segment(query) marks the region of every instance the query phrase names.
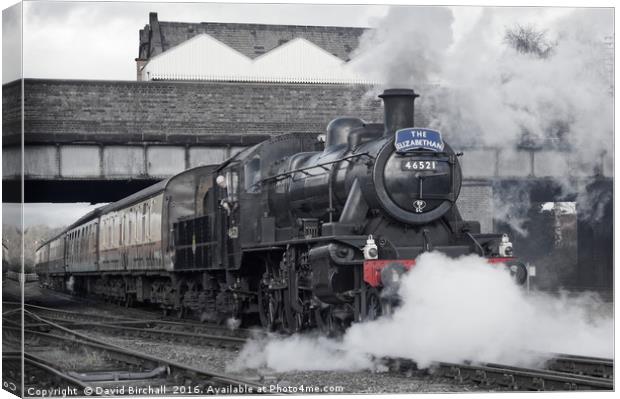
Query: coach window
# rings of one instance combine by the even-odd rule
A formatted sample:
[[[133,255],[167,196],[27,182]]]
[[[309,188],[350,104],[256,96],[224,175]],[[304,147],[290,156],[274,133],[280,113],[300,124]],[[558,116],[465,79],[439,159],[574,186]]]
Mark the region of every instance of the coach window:
[[[89,225],[84,228],[83,233],[83,239],[84,245],[83,243],[82,258],[86,260],[86,254],[87,256],[90,246],[90,232],[91,226]]]
[[[132,213],[132,218],[134,225],[133,230],[134,228],[134,234],[132,239],[134,243],[138,243],[140,227],[140,218],[138,217],[139,207],[139,206],[134,207]]]
[[[127,244],[131,244],[132,240],[132,218],[131,209],[130,212],[128,223],[128,237],[126,245]]]
[[[80,247],[80,232],[79,228],[76,232],[75,237],[75,245],[76,243],[75,250],[75,254],[74,261],[77,262],[79,261]]]
[[[100,232],[99,239],[99,244],[102,250],[106,248],[107,238],[107,221],[103,220],[102,219],[99,225]]]
[[[86,228],[82,227],[79,232],[79,243],[78,262],[82,260],[85,247],[85,232]]]
[[[245,191],[249,193],[256,193],[260,192],[261,188],[259,182],[261,178],[260,161],[260,157],[257,155],[246,163],[244,167],[245,185]]]
[[[147,235],[149,240],[150,240],[152,236],[151,227],[151,215],[153,211],[154,204],[154,200],[152,200],[149,202],[148,213],[148,222]]]
[[[113,243],[113,227],[114,219],[109,219],[108,222],[108,234],[109,232],[108,241],[108,246],[111,247],[112,247]]]
[[[89,253],[93,251],[94,247],[95,237],[94,230],[95,226],[94,224],[90,226],[89,239]]]
[[[86,227],[82,227],[80,233],[80,238],[81,236],[80,245],[80,249],[78,261],[82,261],[84,253],[86,249],[86,242],[87,244],[86,237]]]
[[[146,240],[146,235],[147,207],[147,203],[144,203],[143,205],[142,220],[142,239],[141,237],[142,242],[145,242]]]

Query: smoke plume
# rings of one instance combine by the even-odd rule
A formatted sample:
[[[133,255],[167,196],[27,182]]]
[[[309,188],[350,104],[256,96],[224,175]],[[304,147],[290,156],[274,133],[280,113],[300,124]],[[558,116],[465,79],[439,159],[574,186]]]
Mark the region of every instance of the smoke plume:
[[[503,266],[491,266],[485,260],[474,255],[453,259],[439,253],[425,253],[419,257],[416,266],[404,276],[399,292],[404,303],[391,315],[382,317],[374,321],[353,325],[339,340],[313,335],[296,335],[284,338],[276,337],[252,340],[246,345],[230,368],[237,370],[247,368],[268,368],[276,371],[301,370],[350,370],[371,369],[377,366],[371,361],[376,357],[389,356],[413,359],[421,367],[429,366],[433,361],[460,362],[465,360],[529,366],[541,361],[540,353],[554,352],[609,357],[613,355],[613,320],[600,313],[601,300],[591,295],[571,298],[567,295],[555,297],[539,293],[529,294],[515,284]]]
[[[611,198],[595,197],[586,188],[593,176],[614,174],[611,169],[613,128],[613,49],[610,45],[613,35],[613,11],[605,9],[483,8],[467,31],[451,9],[439,7],[393,7],[375,29],[363,35],[351,66],[386,87],[402,86],[415,88],[423,95],[417,102],[430,127],[440,130],[453,147],[464,148],[474,145],[512,150],[523,147],[536,148],[544,151],[537,158],[536,173],[543,176],[548,173],[561,188],[563,194],[603,206]],[[580,209],[579,217],[594,218],[602,216],[600,207],[591,211]],[[523,217],[523,213],[513,215],[515,220]]]

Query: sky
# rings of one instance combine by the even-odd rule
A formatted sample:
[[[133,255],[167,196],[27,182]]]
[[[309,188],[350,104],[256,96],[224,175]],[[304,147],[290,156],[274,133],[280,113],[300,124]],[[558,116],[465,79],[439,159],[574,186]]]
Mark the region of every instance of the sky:
[[[157,12],[160,21],[206,22],[234,22],[278,24],[369,26],[373,18],[379,18],[387,12],[387,6],[358,6],[279,4],[226,4],[220,3],[202,4],[90,2],[43,2],[37,1],[24,3],[24,75],[28,77],[94,79],[135,80],[135,60],[138,50],[138,31],[148,23],[149,12]],[[19,71],[7,70],[3,75],[3,83],[17,78]],[[45,59],[46,63],[34,62],[38,59]]]
[[[224,3],[101,2],[26,1],[24,5],[24,76],[35,78],[109,79],[118,80],[135,80],[135,60],[138,50],[138,31],[147,24],[149,12],[157,12],[160,21],[258,23],[370,27],[376,25],[388,12],[389,4],[336,5],[332,4],[246,4]],[[480,15],[482,8],[466,6],[451,7],[455,17],[453,28],[455,38],[461,37]],[[568,10],[560,8],[538,8],[533,14],[522,8],[514,8],[515,19],[528,13],[528,20],[541,23]],[[14,67],[13,57],[3,57],[3,83],[18,79],[20,70]],[[13,49],[13,55],[19,52],[18,39],[3,27],[3,48]],[[5,24],[11,28],[13,20],[18,17],[17,13],[4,16]],[[424,4],[433,4],[427,0]],[[413,2],[399,2],[406,4]]]
[[[339,4],[273,4],[197,3],[130,2],[96,2],[28,1],[24,3],[24,54],[24,76],[28,78],[135,80],[135,59],[138,54],[138,32],[148,21],[148,12],[158,12],[159,21],[205,22],[227,22],[372,27],[377,25],[388,12],[390,4],[361,4],[364,0],[355,0],[356,5],[341,0]],[[3,52],[2,75],[3,83],[17,79],[20,75],[19,59],[20,39],[16,34],[20,18],[19,7],[3,12]],[[43,223],[59,227],[93,209],[90,204],[27,204],[25,224]],[[569,12],[569,8],[515,8],[507,9],[505,20],[499,22],[493,34],[502,35],[505,27],[526,17],[528,22],[543,26],[548,21]],[[452,28],[455,38],[453,46],[457,47],[459,38],[465,35],[481,15],[482,7],[464,6],[451,7],[454,17]],[[16,207],[3,210],[6,219],[16,221]],[[548,4],[582,6],[586,3],[542,2]],[[608,1],[587,3],[589,6],[614,4]],[[3,8],[12,5],[12,1],[1,0]],[[491,2],[497,5],[511,5],[504,2]],[[467,3],[452,0],[451,4]],[[414,2],[399,2],[406,5]],[[431,0],[423,4],[434,4]],[[475,2],[482,5],[489,2]]]
[[[59,227],[69,225],[83,215],[104,204],[75,203],[69,204],[31,203],[26,203],[24,207],[24,226],[26,227],[44,224],[50,227]],[[3,203],[2,214],[2,224],[18,226],[21,224],[20,208],[20,204],[7,203]]]

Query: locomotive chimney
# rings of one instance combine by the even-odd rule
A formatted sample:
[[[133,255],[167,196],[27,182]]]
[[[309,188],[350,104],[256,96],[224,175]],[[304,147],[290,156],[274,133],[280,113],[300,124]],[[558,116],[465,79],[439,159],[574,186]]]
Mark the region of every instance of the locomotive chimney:
[[[414,100],[420,96],[411,89],[386,89],[379,97],[383,99],[384,103],[384,126],[385,124],[384,136],[392,136],[397,130],[410,127],[414,127]]]

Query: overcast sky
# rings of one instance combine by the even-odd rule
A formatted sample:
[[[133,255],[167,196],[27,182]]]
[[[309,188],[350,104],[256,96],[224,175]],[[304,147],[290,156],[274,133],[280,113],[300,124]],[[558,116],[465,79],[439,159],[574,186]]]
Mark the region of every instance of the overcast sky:
[[[224,22],[373,27],[387,12],[390,5],[385,3],[377,5],[287,4],[182,3],[142,2],[96,2],[26,1],[24,5],[24,77],[32,78],[136,80],[135,59],[138,55],[139,31],[148,21],[148,12],[157,12],[160,21],[198,22]],[[3,44],[2,83],[17,79],[20,75],[19,53],[20,48],[19,25],[20,16],[19,7],[4,11],[2,20]],[[26,204],[26,224],[44,223],[54,226],[66,224],[92,209],[90,204]],[[545,21],[569,12],[567,8],[515,8],[507,9],[505,23],[500,23],[495,34],[501,35],[507,24],[524,21],[544,26]],[[470,6],[451,7],[454,15],[453,32],[456,45],[460,36],[464,35],[480,16],[482,8]],[[587,2],[547,2],[543,4],[582,6],[611,6],[611,1]],[[18,207],[8,207],[2,211],[7,222],[17,222]],[[12,3],[2,0],[3,9]],[[461,1],[450,1],[451,4],[467,4]],[[423,4],[434,4],[431,0]],[[486,4],[477,0],[476,4]],[[493,2],[499,5],[510,4]]]
[[[24,6],[24,76],[34,78],[54,78],[136,80],[135,59],[138,54],[139,30],[147,24],[149,12],[157,12],[160,21],[200,22],[225,22],[372,27],[387,13],[389,4],[372,5],[295,4],[178,3],[149,2],[101,2],[25,1]],[[19,12],[5,12],[3,19],[3,44],[4,54],[11,52],[12,56],[3,56],[3,83],[17,79],[19,75],[19,63],[15,62],[19,52],[19,38],[15,34]],[[474,23],[481,13],[481,7],[458,6],[451,7],[455,18],[453,28],[456,41]],[[514,12],[506,14],[508,19],[527,15],[528,21],[540,22],[566,12],[563,8],[539,8],[532,12],[526,8],[514,8]]]
[[[138,55],[139,31],[148,21],[149,12],[157,12],[159,21],[203,22],[234,22],[280,24],[360,26],[369,26],[373,18],[379,18],[387,12],[387,6],[357,6],[282,4],[230,4],[222,3],[200,4],[178,4],[147,2],[126,3],[110,2],[82,2],[30,1],[24,3],[24,75],[28,77],[94,79],[135,80],[135,59]],[[4,82],[16,79],[20,72],[5,65]],[[3,43],[17,41],[7,35]]]

